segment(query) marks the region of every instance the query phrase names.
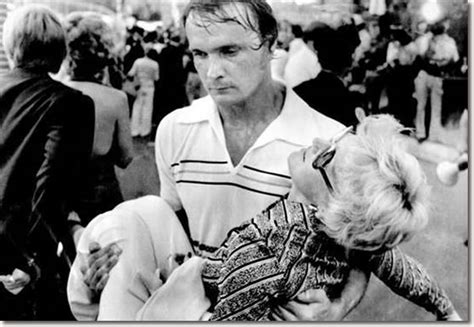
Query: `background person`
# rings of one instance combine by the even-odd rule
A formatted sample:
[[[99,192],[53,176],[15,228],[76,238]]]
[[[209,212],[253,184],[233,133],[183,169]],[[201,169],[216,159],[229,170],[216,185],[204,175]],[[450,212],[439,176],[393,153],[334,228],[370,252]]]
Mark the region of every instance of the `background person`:
[[[159,66],[157,62],[150,57],[157,51],[150,47],[145,51],[145,56],[136,60],[128,73],[128,77],[137,80],[138,88],[136,97],[133,106],[131,121],[131,133],[132,137],[140,136],[141,137],[146,137],[152,132],[152,120],[155,91],[155,84],[159,79]]]
[[[348,90],[342,78],[341,72],[348,68],[350,64],[347,59],[351,57],[356,47],[353,41],[354,34],[341,26],[336,29],[324,23],[316,22],[309,26],[305,33],[305,39],[308,47],[313,52],[318,54],[319,62],[322,68],[315,77],[300,84],[294,87],[294,91],[311,107],[327,116],[332,118],[348,126],[357,124],[357,120],[354,111],[357,105],[356,99]],[[333,53],[338,53],[337,57]],[[346,60],[341,60],[341,58],[346,58]],[[344,47],[339,44],[345,44]],[[352,42],[353,46],[349,46]]]
[[[416,136],[420,141],[428,138],[433,141],[438,142],[442,141],[441,132],[442,127],[441,122],[442,99],[443,93],[443,78],[452,68],[455,63],[459,60],[459,56],[455,40],[447,34],[448,21],[444,20],[433,25],[431,29],[432,36],[429,42],[427,51],[422,59],[421,69],[415,80],[415,94],[417,101],[416,115],[415,120]],[[425,121],[425,114],[428,98],[430,99],[431,115],[428,133],[426,132]]]
[[[3,283],[0,287],[0,320],[71,320],[72,316],[66,299],[65,284],[68,268],[65,252],[59,258],[57,252],[60,241],[66,250],[73,248],[67,221],[68,213],[74,209],[79,179],[91,154],[94,131],[94,103],[89,97],[52,79],[47,73],[57,73],[66,54],[66,39],[63,27],[55,13],[44,7],[27,5],[11,12],[5,22],[3,32],[3,44],[12,70],[0,77],[0,256],[0,275]]]
[[[102,84],[103,78],[107,65],[112,47],[112,33],[109,27],[99,16],[92,14],[72,13],[66,19],[66,24],[68,51],[68,72],[69,78],[66,84],[75,89],[79,90],[93,99],[95,106],[95,118],[94,139],[92,155],[88,163],[88,173],[81,178],[80,190],[77,207],[75,211],[79,216],[81,224],[85,227],[96,215],[110,210],[123,201],[121,190],[116,176],[114,166],[125,168],[129,165],[133,158],[133,147],[130,132],[130,124],[128,116],[128,105],[126,96],[124,92]]]

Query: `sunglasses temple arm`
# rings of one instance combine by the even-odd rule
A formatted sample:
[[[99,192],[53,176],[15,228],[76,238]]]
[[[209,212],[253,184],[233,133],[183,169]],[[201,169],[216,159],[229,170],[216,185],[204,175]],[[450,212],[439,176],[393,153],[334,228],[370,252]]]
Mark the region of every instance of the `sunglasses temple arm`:
[[[335,144],[336,143],[340,140],[347,134],[352,131],[353,127],[354,126],[351,126],[347,127],[339,133],[332,138],[331,143]]]
[[[325,171],[325,170],[321,168],[317,169],[319,170],[331,194],[335,191],[334,190]]]

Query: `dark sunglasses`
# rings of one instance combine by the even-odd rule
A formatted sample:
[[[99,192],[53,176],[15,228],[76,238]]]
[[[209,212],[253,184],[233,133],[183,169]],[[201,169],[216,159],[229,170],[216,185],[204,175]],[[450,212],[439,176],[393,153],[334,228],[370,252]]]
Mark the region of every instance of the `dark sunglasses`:
[[[335,135],[331,140],[331,144],[318,155],[314,160],[312,164],[313,168],[317,170],[321,173],[323,179],[331,194],[335,193],[331,183],[324,168],[332,161],[335,155],[336,151],[336,144],[347,134],[353,130],[352,126],[346,128],[342,131]]]

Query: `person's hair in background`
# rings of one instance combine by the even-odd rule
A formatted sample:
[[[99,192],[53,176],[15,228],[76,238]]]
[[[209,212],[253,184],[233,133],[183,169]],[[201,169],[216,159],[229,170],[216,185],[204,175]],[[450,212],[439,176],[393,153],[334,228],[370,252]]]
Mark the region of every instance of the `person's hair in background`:
[[[66,26],[69,60],[69,74],[73,80],[92,81],[101,83],[104,73],[104,69],[107,65],[113,45],[112,31],[108,25],[98,15],[86,13],[71,13],[66,19]]]
[[[148,33],[143,37],[143,42],[146,43],[155,43],[157,41],[158,37],[158,32],[156,31],[152,31]]]
[[[430,30],[433,34],[434,35],[440,35],[446,32],[447,28],[446,24],[444,21],[440,21],[435,23],[431,26]]]
[[[153,60],[158,60],[159,54],[153,47],[148,47],[150,48],[146,48],[145,52],[145,56]]]
[[[234,22],[240,25],[255,32],[259,35],[261,43],[258,48],[260,48],[268,42],[269,50],[275,43],[278,35],[277,22],[273,14],[272,8],[263,0],[191,0],[185,10],[183,16],[183,26],[186,26],[186,22],[189,16],[196,12],[198,13],[198,19],[203,26],[213,23],[219,23]],[[233,13],[227,11],[226,6],[230,4],[234,6],[236,10],[241,11],[237,4],[244,4],[248,11],[241,13],[240,17],[234,17]]]
[[[411,238],[414,234],[425,226],[428,220],[428,202],[429,190],[424,173],[416,158],[410,154],[403,148],[399,138],[399,132],[404,130],[403,126],[391,116],[387,115],[368,116],[357,128],[357,137],[355,142],[344,155],[344,162],[350,164],[338,165],[337,169],[336,194],[324,214],[328,229],[328,233],[339,243],[349,248],[367,251],[377,251],[389,249]]]
[[[63,26],[57,15],[47,7],[39,5],[28,5],[11,12],[7,17],[3,29],[3,44],[10,66],[40,73],[54,73],[58,72],[67,51],[66,44],[66,38]]]
[[[335,32],[330,26],[323,22],[319,21],[315,21],[310,24],[304,33],[304,41],[311,44],[314,49],[317,53],[319,62],[324,69],[332,70],[329,68],[333,66],[332,62],[331,55],[334,55],[332,47],[331,47],[335,37]]]
[[[297,24],[292,24],[291,27],[292,34],[293,34],[295,38],[303,38],[303,30],[301,26]]]
[[[352,54],[360,42],[357,29],[353,21],[347,22],[343,22],[337,27],[332,26],[325,22],[319,21],[315,21],[308,26],[304,32],[304,39],[306,43],[311,42],[313,47],[317,53],[318,59],[323,69],[331,71],[341,77],[345,74],[346,70],[352,65]]]

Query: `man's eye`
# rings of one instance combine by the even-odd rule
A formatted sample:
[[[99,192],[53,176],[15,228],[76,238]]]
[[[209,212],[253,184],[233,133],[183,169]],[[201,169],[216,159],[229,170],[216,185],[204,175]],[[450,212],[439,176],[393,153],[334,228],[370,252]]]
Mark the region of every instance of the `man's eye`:
[[[206,57],[206,53],[205,53],[201,51],[193,51],[192,53],[194,58],[202,58]]]
[[[223,48],[225,49],[221,49],[223,50],[221,51],[223,55],[228,56],[233,56],[237,54],[238,53],[238,49],[234,48]]]

